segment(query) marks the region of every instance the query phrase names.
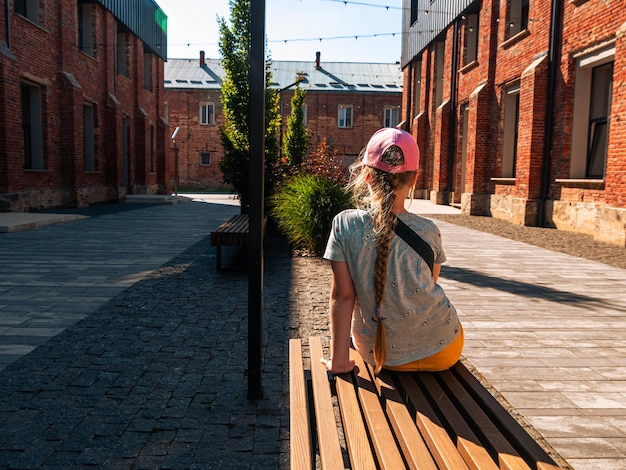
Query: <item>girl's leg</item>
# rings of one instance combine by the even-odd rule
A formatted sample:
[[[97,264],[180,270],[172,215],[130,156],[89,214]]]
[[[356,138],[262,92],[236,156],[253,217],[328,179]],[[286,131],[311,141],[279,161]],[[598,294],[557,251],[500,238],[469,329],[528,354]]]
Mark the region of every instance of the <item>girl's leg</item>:
[[[461,325],[459,334],[452,343],[441,351],[431,356],[402,365],[385,367],[385,369],[395,371],[429,371],[433,372],[447,370],[457,362],[461,355],[464,343],[464,335],[462,326]]]

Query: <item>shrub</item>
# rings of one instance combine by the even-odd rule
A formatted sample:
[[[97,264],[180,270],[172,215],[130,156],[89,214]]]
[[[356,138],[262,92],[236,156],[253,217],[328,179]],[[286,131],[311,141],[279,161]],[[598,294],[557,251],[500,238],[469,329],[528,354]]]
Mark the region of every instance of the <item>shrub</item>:
[[[318,145],[314,152],[307,156],[302,165],[302,172],[319,176],[333,181],[341,185],[345,185],[348,180],[345,168],[341,158],[337,153],[336,149],[332,149],[325,137]]]
[[[294,247],[311,252],[318,255],[324,252],[334,216],[343,210],[352,207],[350,194],[338,184],[328,179],[314,175],[307,174],[297,176],[287,181],[273,197],[270,203],[271,215],[276,221],[280,230]]]

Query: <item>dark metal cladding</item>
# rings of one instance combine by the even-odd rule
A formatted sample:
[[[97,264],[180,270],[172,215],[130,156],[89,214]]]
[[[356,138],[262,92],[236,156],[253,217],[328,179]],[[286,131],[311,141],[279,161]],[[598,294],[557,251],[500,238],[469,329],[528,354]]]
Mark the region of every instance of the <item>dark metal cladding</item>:
[[[401,64],[403,68],[417,56],[466,9],[480,0],[403,0],[403,30]]]
[[[148,48],[156,55],[167,61],[167,17],[154,0],[96,0],[96,3],[101,5],[109,11],[134,34],[145,43]]]

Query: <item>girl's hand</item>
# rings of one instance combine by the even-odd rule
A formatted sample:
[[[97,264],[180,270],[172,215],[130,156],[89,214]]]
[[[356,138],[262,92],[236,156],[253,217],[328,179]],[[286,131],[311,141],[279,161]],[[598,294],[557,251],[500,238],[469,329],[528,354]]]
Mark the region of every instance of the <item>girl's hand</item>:
[[[321,362],[327,367],[328,371],[334,374],[338,374],[345,373],[349,372],[353,370],[355,366],[355,361],[350,359],[347,363],[341,364],[334,364],[331,359],[320,358]]]

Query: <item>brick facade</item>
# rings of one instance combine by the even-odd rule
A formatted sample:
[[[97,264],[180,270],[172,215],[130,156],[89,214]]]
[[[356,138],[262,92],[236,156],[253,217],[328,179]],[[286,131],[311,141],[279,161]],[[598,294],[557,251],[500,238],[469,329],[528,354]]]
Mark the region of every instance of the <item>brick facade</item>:
[[[12,1],[9,6],[9,29],[5,28],[7,19],[2,11],[2,39],[0,46],[0,211],[26,211],[63,206],[82,206],[98,202],[119,201],[130,193],[165,193],[173,186],[172,167],[165,160],[167,130],[163,115],[163,59],[146,48],[145,44],[98,2],[78,2],[74,0],[40,0],[26,5],[38,4],[37,12],[19,12]],[[89,31],[79,31],[79,4]],[[126,41],[123,55],[115,55],[123,37]],[[127,72],[117,73],[118,61],[125,61]],[[87,151],[87,140],[92,143],[93,153]],[[28,155],[36,159],[30,163]]]
[[[542,225],[592,234],[596,239],[626,246],[626,40],[626,11],[622,0],[596,2],[589,0],[543,2],[530,0],[526,17],[511,19],[511,10],[524,4],[517,0],[503,1],[485,0],[481,2],[462,2],[467,8],[404,66],[403,114],[409,114],[412,133],[419,143],[423,159],[418,187],[434,201],[459,204],[464,214],[487,215],[526,225]],[[467,45],[473,34],[478,34],[475,60],[467,61]],[[612,79],[612,93],[606,99],[602,95]],[[585,150],[598,148],[595,153],[597,166]],[[408,27],[419,31],[419,22]],[[555,4],[558,17],[552,18]]]
[[[346,163],[354,161],[373,133],[385,125],[385,108],[397,108],[399,120],[402,95],[402,73],[396,64],[365,64],[274,61],[272,65],[273,87],[280,90],[280,107],[282,118],[282,134],[287,132],[287,119],[291,112],[292,87],[298,74],[307,78],[299,84],[308,91],[305,100],[306,112],[306,125],[309,137],[310,150],[314,151],[324,138]],[[221,100],[220,81],[224,74],[218,59],[206,59],[202,52],[199,59],[169,59],[165,69],[165,99],[168,111],[168,120],[171,129],[180,128],[177,136],[179,185],[182,189],[217,190],[226,189],[218,166],[224,155],[220,139],[220,128],[224,122]],[[338,127],[338,110],[340,106],[347,106],[352,108],[352,126]],[[215,120],[209,125],[200,124],[200,108],[202,104],[213,104]],[[170,151],[174,154],[174,143],[170,142]],[[201,162],[204,153],[205,163]],[[356,84],[354,76],[359,77]]]

